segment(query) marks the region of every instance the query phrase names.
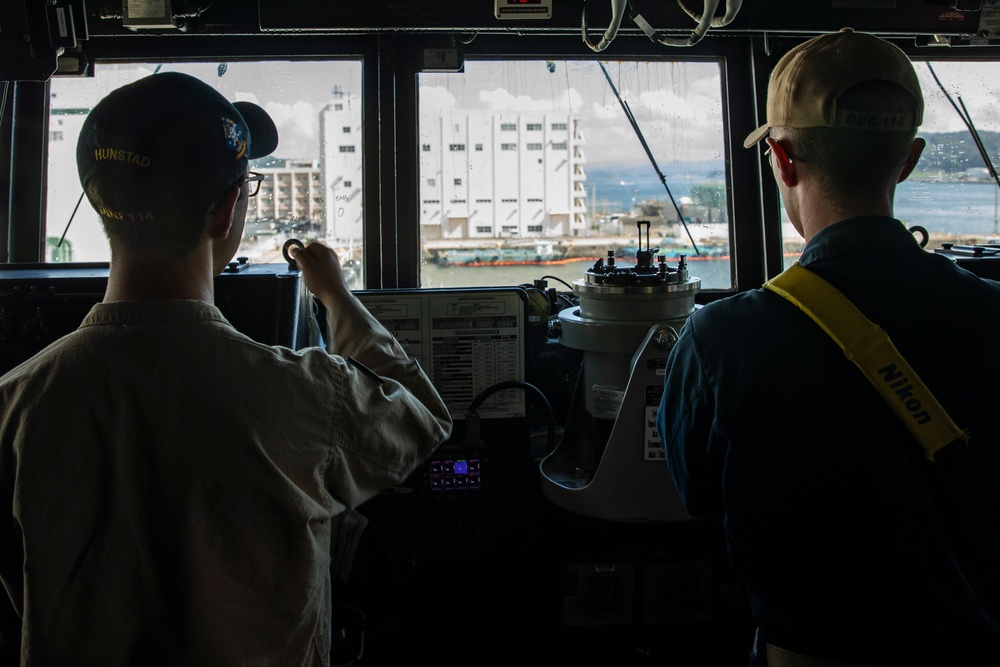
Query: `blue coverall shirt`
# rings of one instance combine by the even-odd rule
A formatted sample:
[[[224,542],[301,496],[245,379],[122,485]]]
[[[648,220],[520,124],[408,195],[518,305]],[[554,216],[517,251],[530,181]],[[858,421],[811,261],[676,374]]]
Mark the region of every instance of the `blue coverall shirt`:
[[[784,298],[759,288],[709,304],[690,317],[669,359],[657,424],[672,475],[690,514],[722,521],[733,568],[746,585],[762,638],[786,649],[823,658],[911,665],[1000,663],[1000,538],[967,488],[918,454],[915,442],[867,380],[820,327]],[[958,425],[973,435],[964,456],[996,503],[1000,457],[1000,385],[993,356],[1000,340],[1000,283],[977,278],[946,257],[923,251],[900,222],[888,217],[847,219],[823,230],[808,243],[799,261],[840,289],[870,320],[879,323]]]

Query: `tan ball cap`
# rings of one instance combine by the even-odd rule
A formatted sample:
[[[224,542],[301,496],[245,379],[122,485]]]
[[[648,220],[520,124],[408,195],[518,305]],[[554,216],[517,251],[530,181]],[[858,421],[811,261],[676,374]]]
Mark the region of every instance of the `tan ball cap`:
[[[772,127],[806,128],[829,127],[890,131],[913,130],[922,123],[923,99],[919,82],[911,62],[902,50],[887,41],[866,33],[858,33],[848,27],[838,32],[813,38],[791,49],[778,63],[768,84],[766,114],[767,122],[749,134],[743,144],[748,149],[765,137]],[[886,81],[895,83],[911,93],[918,103],[914,113],[893,113],[838,110],[837,102],[841,95],[855,86],[869,81]]]

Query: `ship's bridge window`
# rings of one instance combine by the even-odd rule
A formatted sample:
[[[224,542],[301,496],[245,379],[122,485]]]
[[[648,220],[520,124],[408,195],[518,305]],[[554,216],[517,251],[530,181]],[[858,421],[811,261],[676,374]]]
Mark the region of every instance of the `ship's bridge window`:
[[[703,289],[732,289],[730,225],[720,62],[713,60],[603,61],[479,60],[466,58],[464,73],[420,73],[418,106],[419,142],[432,148],[419,154],[420,183],[437,174],[447,179],[465,175],[465,192],[478,203],[492,196],[494,203],[447,215],[432,207],[421,211],[422,287],[522,284],[548,274],[569,282],[583,277],[595,260],[614,250],[625,265],[634,260],[642,220],[650,221],[650,242],[674,267],[682,254],[688,257],[691,274],[701,278]],[[458,249],[468,252],[488,247],[498,263],[466,265],[453,261]],[[449,144],[463,140],[478,147],[475,152],[449,153]],[[510,143],[518,127],[535,134],[534,142]],[[641,132],[635,132],[608,78],[637,121]],[[460,135],[444,135],[442,128],[461,125]],[[421,198],[432,193],[421,184]],[[642,146],[648,144],[655,167]]]
[[[914,66],[921,84],[925,102],[923,123],[916,133],[926,141],[926,147],[916,167],[907,180],[896,186],[893,215],[908,228],[922,227],[929,236],[926,249],[931,251],[948,243],[960,246],[992,245],[1000,243],[1000,189],[993,180],[962,114],[970,121],[995,168],[1000,157],[1000,61],[938,61],[914,60]],[[783,234],[786,266],[796,260],[804,244],[782,207]]]
[[[101,262],[110,261],[109,247],[97,215],[83,197],[76,167],[75,151],[80,129],[91,108],[112,90],[157,72],[178,71],[193,75],[220,91],[230,101],[253,101],[268,111],[278,127],[280,142],[272,155],[252,162],[250,169],[282,184],[283,197],[275,197],[273,188],[264,187],[250,200],[245,237],[238,253],[256,262],[282,262],[281,245],[292,234],[304,241],[323,240],[339,250],[342,260],[362,261],[362,200],[352,184],[362,188],[361,149],[335,142],[352,128],[361,128],[361,60],[245,62],[198,62],[96,63],[91,78],[53,78],[50,83],[50,126],[59,127],[63,137],[50,136],[47,183],[46,219],[47,257],[50,261]]]

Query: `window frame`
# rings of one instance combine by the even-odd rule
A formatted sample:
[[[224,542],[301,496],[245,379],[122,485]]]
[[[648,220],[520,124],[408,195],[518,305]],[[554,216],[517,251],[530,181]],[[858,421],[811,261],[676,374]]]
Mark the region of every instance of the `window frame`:
[[[420,286],[419,197],[418,169],[420,149],[417,124],[417,81],[423,50],[433,39],[425,35],[383,32],[345,35],[332,39],[323,35],[192,36],[167,38],[142,34],[123,40],[105,36],[92,38],[86,47],[92,61],[270,60],[360,59],[362,70],[362,102],[363,188],[365,265],[364,284],[367,289]],[[730,116],[733,109],[755,109],[760,76],[747,53],[763,48],[761,39],[744,36],[700,45],[682,51],[667,49],[630,35],[620,35],[613,59],[642,60],[718,60],[721,70],[727,193],[731,229],[733,290],[763,282],[766,253],[759,252],[765,241],[759,161],[754,152],[742,150],[742,139],[754,123],[744,111],[737,119]],[[10,252],[10,261],[40,261],[45,250],[44,236],[44,204],[30,205],[31,193],[46,193],[44,170],[32,166],[32,156],[44,167],[44,143],[48,130],[48,83],[18,82],[14,107],[20,116],[34,118],[35,147],[15,152],[19,187],[29,195],[11,204],[16,219],[38,222],[15,225],[10,234],[17,247]],[[485,60],[538,59],[609,59],[609,55],[592,53],[573,36],[531,35],[512,40],[511,35],[485,34],[463,47],[465,59]],[[774,246],[780,253],[780,228]],[[171,49],[164,49],[164,40],[169,41]],[[169,51],[170,58],[156,57]]]
[[[681,50],[669,49],[653,44],[647,38],[631,35],[618,35],[615,55],[591,52],[576,39],[552,36],[541,39],[530,35],[515,44],[501,35],[480,35],[463,49],[464,61],[540,60],[705,61],[718,62],[720,69],[723,118],[723,145],[731,253],[731,289],[702,290],[698,297],[698,302],[707,302],[739,291],[742,286],[758,286],[765,281],[765,268],[781,261],[780,223],[776,201],[771,215],[761,203],[762,173],[756,152],[742,148],[743,139],[757,124],[746,112],[733,123],[732,110],[757,109],[758,73],[748,55],[761,39],[746,36],[705,43]],[[765,246],[764,219],[775,221],[771,245]],[[407,193],[407,183],[400,183],[400,202],[419,199],[417,192]],[[406,286],[419,287],[419,256],[416,269],[405,272],[416,277]],[[402,152],[414,156],[409,168],[419,171],[418,151],[406,151]],[[419,68],[413,67],[415,97]],[[410,116],[415,125],[418,113],[415,106]],[[413,208],[409,213],[419,220],[419,209]],[[409,81],[410,71],[402,73],[402,79]],[[412,143],[419,141],[415,126]],[[741,173],[741,179],[734,179],[734,173]],[[419,58],[411,58],[408,62],[419,62]]]

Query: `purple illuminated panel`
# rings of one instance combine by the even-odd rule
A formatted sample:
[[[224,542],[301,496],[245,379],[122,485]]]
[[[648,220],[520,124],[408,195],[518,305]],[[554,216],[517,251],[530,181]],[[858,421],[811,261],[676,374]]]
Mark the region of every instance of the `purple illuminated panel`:
[[[430,480],[430,487],[432,491],[470,490],[481,488],[481,461],[477,458],[461,458],[434,459],[429,462]]]

